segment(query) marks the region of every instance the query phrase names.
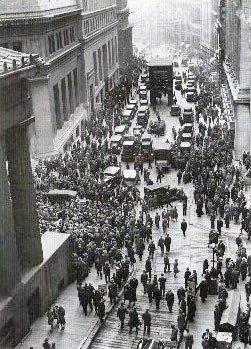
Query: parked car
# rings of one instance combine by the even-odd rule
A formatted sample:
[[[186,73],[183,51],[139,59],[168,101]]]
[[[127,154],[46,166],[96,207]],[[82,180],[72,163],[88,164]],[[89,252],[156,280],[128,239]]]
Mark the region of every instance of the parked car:
[[[138,109],[137,120],[137,124],[142,126],[145,127],[147,125],[149,117],[149,112],[150,114],[148,106],[142,106]]]
[[[123,144],[121,159],[123,161],[128,162],[132,162],[134,161],[135,153],[135,141],[133,140],[127,140],[129,141],[124,141]]]
[[[121,171],[120,167],[114,166],[110,166],[106,168],[103,173],[104,176],[103,181],[107,184],[119,184],[121,180]]]
[[[189,102],[194,102],[195,95],[194,92],[187,92],[186,97],[186,101]]]
[[[120,135],[122,136],[127,132],[128,128],[126,125],[119,125],[121,126],[116,126],[114,130],[114,134],[116,135]]]
[[[180,106],[176,105],[172,105],[171,108],[170,115],[173,116],[180,116],[181,114],[181,110]]]
[[[111,139],[110,140],[110,145],[111,153],[114,154],[119,155],[121,151],[123,142],[123,137],[120,135],[112,135]]]
[[[131,126],[131,120],[132,120],[134,115],[134,111],[132,110],[127,110],[127,109],[123,111],[121,118],[121,123],[123,124],[127,124],[125,125]]]

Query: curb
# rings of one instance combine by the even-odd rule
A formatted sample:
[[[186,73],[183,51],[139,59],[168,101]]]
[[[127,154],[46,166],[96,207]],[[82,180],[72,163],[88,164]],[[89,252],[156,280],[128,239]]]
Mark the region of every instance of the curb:
[[[108,304],[107,308],[106,306],[106,311],[103,324],[99,321],[98,317],[96,322],[89,332],[85,338],[77,348],[78,349],[89,349],[96,337],[99,333],[109,314],[110,314],[117,304],[111,303],[113,304]],[[118,295],[118,299],[119,299],[123,296],[124,292],[124,288],[122,288],[122,289]],[[134,268],[134,264],[127,280],[133,275],[135,271]]]

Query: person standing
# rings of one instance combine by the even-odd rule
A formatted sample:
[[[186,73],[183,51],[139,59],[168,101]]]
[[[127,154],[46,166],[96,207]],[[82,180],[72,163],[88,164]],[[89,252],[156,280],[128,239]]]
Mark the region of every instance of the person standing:
[[[171,236],[170,238],[169,234],[167,234],[164,240],[164,244],[166,248],[166,252],[170,252],[171,240]]]
[[[186,333],[184,335],[185,349],[192,349],[194,341],[193,335],[189,332],[189,329],[186,329]]]
[[[134,308],[129,314],[129,323],[128,323],[130,328],[129,333],[130,335],[132,332],[132,330],[135,326],[136,330],[136,333],[138,333],[138,328],[140,324],[140,323],[137,310],[135,306]]]
[[[173,294],[172,290],[168,290],[166,294],[166,300],[168,308],[170,313],[172,313],[172,310],[174,302],[174,292]]]
[[[159,281],[161,295],[162,293],[164,298],[165,294],[165,285],[167,280],[164,276],[164,274],[161,274],[161,276],[158,281]]]
[[[162,295],[160,289],[157,287],[155,287],[153,293],[153,297],[155,300],[156,306],[156,310],[159,311],[160,303],[160,299],[161,301]]]
[[[125,317],[128,312],[126,308],[124,307],[124,303],[121,303],[121,304],[117,311],[117,316],[119,319],[121,324],[120,328],[123,329],[124,325]]]
[[[152,269],[150,257],[148,257],[145,264],[145,269],[148,274],[149,272],[149,278],[151,278],[151,273]]]
[[[97,314],[99,318],[101,323],[105,322],[104,321],[105,311],[105,300],[103,299],[102,298],[98,304],[97,310]]]
[[[178,339],[178,330],[176,326],[175,325],[171,325],[171,333],[170,340],[177,343]]]
[[[187,289],[188,282],[191,275],[191,270],[190,272],[189,268],[187,268],[184,275],[185,283],[185,288]]]
[[[142,314],[142,318],[144,325],[144,332],[143,332],[145,335],[146,330],[148,335],[150,334],[151,322],[151,314],[150,314],[148,309],[146,309],[146,311]]]
[[[186,195],[185,195],[183,199],[183,216],[186,216],[187,214],[187,201],[188,199]]]
[[[178,265],[178,259],[175,259],[173,270],[174,274],[174,276],[175,278],[178,272],[179,272]]]
[[[165,253],[164,258],[164,273],[168,272],[167,271],[167,268],[169,273],[170,271],[170,263],[168,255],[168,253]]]
[[[145,270],[143,270],[143,273],[141,275],[141,282],[143,286],[144,290],[144,294],[148,293],[147,292],[147,288],[148,276]]]
[[[186,235],[185,235],[187,228],[187,224],[185,220],[184,218],[181,224],[181,229],[183,233],[184,238]]]

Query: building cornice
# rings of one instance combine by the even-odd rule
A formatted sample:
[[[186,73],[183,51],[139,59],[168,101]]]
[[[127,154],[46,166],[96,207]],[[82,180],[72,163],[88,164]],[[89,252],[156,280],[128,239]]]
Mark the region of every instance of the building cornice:
[[[61,13],[42,16],[26,17],[21,17],[23,18],[18,17],[13,14],[13,17],[8,19],[9,18],[4,17],[4,15],[0,16],[0,26],[4,27],[8,26],[29,25],[49,23],[55,20],[72,16],[79,15],[81,14],[82,10],[80,9],[76,9],[68,12]]]
[[[114,10],[116,9],[116,5],[112,5],[114,6],[111,6],[100,9],[92,11],[90,11],[86,12],[82,11],[82,15],[83,19],[87,19],[94,16],[94,15],[98,15],[109,11]]]
[[[103,27],[98,30],[93,32],[94,33],[87,35],[89,36],[84,36],[83,39],[84,43],[86,44],[102,35],[118,26],[118,21],[116,21],[109,24],[107,26]]]
[[[233,75],[231,69],[228,64],[224,63],[223,65],[226,76],[233,100],[235,103],[246,104],[250,104],[250,87],[246,87],[240,86],[237,80],[233,78]]]

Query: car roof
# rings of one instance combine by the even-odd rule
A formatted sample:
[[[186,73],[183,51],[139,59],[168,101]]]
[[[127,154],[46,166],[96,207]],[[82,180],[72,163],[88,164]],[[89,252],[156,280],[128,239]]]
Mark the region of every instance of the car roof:
[[[124,141],[123,143],[123,147],[125,145],[133,145],[134,143],[134,141]]]
[[[135,104],[129,104],[125,107],[129,110],[134,109],[135,108]]]
[[[109,175],[113,175],[120,171],[120,167],[114,166],[110,166],[106,168],[103,173]]]
[[[112,135],[112,138],[111,136],[110,141],[119,141],[123,138],[122,137],[121,135]]]
[[[128,109],[123,111],[123,116],[131,116],[132,111]]]
[[[119,125],[121,126],[116,126],[114,130],[116,132],[123,132],[126,128],[126,126],[124,125]]]

